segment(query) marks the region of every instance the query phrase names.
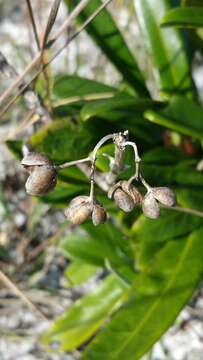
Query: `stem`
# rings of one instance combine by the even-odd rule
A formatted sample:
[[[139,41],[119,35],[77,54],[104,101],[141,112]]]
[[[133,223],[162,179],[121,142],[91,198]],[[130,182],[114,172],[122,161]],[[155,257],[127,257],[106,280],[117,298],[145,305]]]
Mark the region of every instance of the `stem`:
[[[152,188],[145,180],[142,176],[143,175],[139,174],[139,177],[143,185],[147,190],[148,191],[150,191]]]
[[[110,134],[105,136],[96,144],[96,145],[93,150],[92,156],[91,159],[92,163],[90,175],[90,182],[91,184],[90,189],[90,193],[89,198],[90,196],[90,201],[93,201],[94,193],[94,178],[95,168],[96,158],[97,152],[102,145],[107,141],[114,138],[115,134]]]
[[[47,319],[43,313],[36,307],[14,283],[0,270],[0,278],[1,282],[5,284],[10,290],[26,304],[29,308],[40,316],[43,320],[47,320]]]
[[[24,84],[23,85],[19,91],[7,104],[2,110],[0,113],[0,117],[13,105],[18,98],[37,78],[44,69],[46,67],[61,53],[63,49],[67,46],[86,28],[88,24],[92,22],[92,20],[98,16],[98,14],[113,0],[107,0],[99,6],[87,19],[81,26],[58,50],[53,57],[36,72],[28,83]],[[17,78],[15,83],[11,84],[10,88],[9,88],[4,92],[0,98],[0,105],[12,92],[21,82],[30,70],[34,68],[39,61],[41,56],[41,51],[39,56],[39,53],[38,53],[32,63],[28,64],[28,65],[23,73]]]
[[[91,161],[91,158],[89,157],[88,157],[81,159],[77,160],[64,163],[59,165],[55,165],[55,168],[58,169],[62,169],[70,167],[76,165],[86,162]]]
[[[30,19],[32,26],[35,40],[37,45],[37,49],[40,50],[40,44],[37,28],[34,16],[32,5],[30,0],[26,0],[28,10],[30,18]]]
[[[188,208],[182,207],[177,205],[177,206],[170,207],[162,205],[161,206],[161,207],[172,210],[181,212],[186,213],[197,216],[203,218],[203,212],[201,211],[190,208]]]
[[[39,64],[41,60],[41,49],[36,55],[34,59],[32,60],[30,64],[28,64],[22,74],[18,76],[10,86],[0,97],[0,104],[2,104],[12,92],[16,87],[20,85],[22,81],[30,70],[32,70],[35,66]],[[74,9],[70,14],[66,20],[65,22],[66,23],[62,24],[57,33],[53,39],[51,45],[53,45],[64,30],[72,24],[72,22],[77,15],[81,12],[86,5],[87,4],[87,0],[81,0],[81,1]],[[43,66],[41,70],[40,68],[40,74],[42,70],[43,71],[45,66]],[[64,24],[67,25],[64,28]],[[21,92],[22,94],[22,90],[21,88]]]
[[[128,185],[130,185],[131,184],[133,180],[137,180],[138,181],[140,174],[140,166],[141,158],[139,156],[137,146],[134,142],[128,141],[126,141],[124,145],[126,146],[128,145],[133,147],[135,158],[135,173],[128,181]]]

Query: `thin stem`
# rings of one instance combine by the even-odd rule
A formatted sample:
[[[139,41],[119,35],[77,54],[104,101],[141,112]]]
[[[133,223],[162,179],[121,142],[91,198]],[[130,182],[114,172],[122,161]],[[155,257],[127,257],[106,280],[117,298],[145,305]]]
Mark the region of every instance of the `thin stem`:
[[[26,90],[28,86],[30,86],[32,82],[34,82],[39,75],[43,70],[46,67],[61,53],[61,51],[73,41],[87,26],[112,0],[106,0],[102,5],[98,7],[98,9],[93,12],[81,26],[58,50],[54,56],[45,64],[43,64],[43,67],[39,69],[28,83],[22,86],[18,93],[13,97],[3,109],[0,113],[0,117],[12,106],[20,95]],[[15,88],[17,86],[18,86],[30,70],[34,68],[37,63],[39,62],[41,56],[41,52],[40,54],[37,54],[35,59],[29,64],[28,65],[25,70],[16,81],[14,85],[14,82],[4,93],[0,98],[0,104],[10,95]]]
[[[140,174],[140,166],[141,158],[139,156],[137,146],[134,142],[128,141],[126,141],[124,145],[127,146],[128,146],[128,145],[133,147],[135,158],[135,173],[128,181],[128,185],[130,185],[131,184],[133,180],[137,180],[138,181]]]
[[[203,218],[203,212],[195,209],[182,207],[177,205],[177,206],[170,207],[162,205],[161,206],[161,207],[171,210],[173,210],[181,212],[186,213],[197,216]]]
[[[53,37],[48,43],[47,45],[48,47],[50,43],[52,45],[61,35],[69,26],[73,19],[74,20],[83,9],[88,3],[91,0],[81,0],[79,4],[74,9],[70,14]]]
[[[110,134],[105,136],[104,136],[96,145],[93,150],[92,156],[91,159],[92,163],[90,175],[90,181],[91,185],[90,186],[90,193],[89,198],[90,196],[90,201],[93,201],[94,195],[94,178],[95,168],[96,158],[97,152],[102,145],[107,141],[114,138],[115,134]]]
[[[81,159],[77,160],[64,163],[59,165],[55,165],[55,168],[58,169],[62,169],[70,167],[76,165],[86,162],[91,161],[91,158],[89,157],[88,157]]]
[[[139,178],[143,185],[147,190],[148,191],[150,191],[152,188],[145,180],[142,176],[143,175],[139,174]]]
[[[38,34],[37,29],[36,22],[35,22],[33,10],[30,0],[26,0],[27,5],[30,18],[30,19],[32,26],[35,39],[37,45],[37,49],[40,50],[40,43]]]
[[[15,284],[0,270],[0,279],[10,290],[26,304],[31,310],[36,312],[43,320],[47,320],[47,319],[43,313],[33,304]]]
[[[40,63],[41,59],[41,49],[36,55],[34,59],[32,60],[30,64],[28,64],[22,74],[18,76],[8,89],[4,92],[0,98],[0,104],[4,102],[6,98],[10,95],[15,88],[20,85],[20,84],[29,71],[33,69],[36,65]],[[81,12],[86,5],[87,0],[82,0],[69,15],[65,22],[66,23],[66,27],[70,26],[70,25],[75,17]],[[64,25],[62,25],[58,31],[58,32],[53,40],[51,45],[56,42],[61,33],[61,31],[62,27],[64,32]],[[40,74],[48,64],[47,62],[45,65],[44,63],[41,69],[40,70]],[[21,88],[21,92],[22,94],[22,90]]]
[[[112,92],[109,93],[91,94],[86,95],[82,96],[78,96],[67,98],[60,100],[55,101],[57,102],[53,102],[53,107],[59,107],[65,105],[71,104],[76,102],[83,101],[83,100],[86,101],[99,100],[111,98],[116,94]]]

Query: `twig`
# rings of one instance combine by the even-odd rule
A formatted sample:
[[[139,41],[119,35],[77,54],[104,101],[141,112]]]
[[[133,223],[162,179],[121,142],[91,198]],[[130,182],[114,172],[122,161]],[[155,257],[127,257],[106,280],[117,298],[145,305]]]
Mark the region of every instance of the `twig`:
[[[54,0],[54,2],[52,6],[49,14],[47,23],[43,38],[43,39],[42,43],[41,48],[42,53],[45,47],[46,47],[48,38],[51,31],[55,22],[58,12],[60,6],[61,0]],[[40,47],[39,48],[40,50]]]
[[[62,169],[70,167],[75,165],[82,164],[82,163],[91,161],[91,158],[89,157],[85,157],[87,158],[77,160],[64,163],[59,165],[55,165],[55,168],[58,169]]]
[[[31,0],[26,0],[27,5],[30,18],[30,19],[32,26],[35,40],[37,45],[37,49],[40,50],[40,43],[36,24],[33,11],[31,2],[29,1]]]
[[[140,173],[140,162],[141,160],[138,153],[137,144],[136,146],[135,142],[127,141],[125,142],[125,146],[129,146],[128,145],[133,147],[135,158],[135,164],[136,170],[135,168],[135,173],[128,181],[128,185],[130,185],[134,179],[138,181]]]
[[[96,144],[96,145],[93,150],[91,160],[92,162],[90,176],[90,185],[91,183],[90,190],[90,200],[93,201],[94,193],[94,184],[95,180],[94,177],[95,171],[95,167],[97,152],[102,145],[109,140],[114,138],[115,134],[109,134],[105,136]]]
[[[128,137],[128,131],[123,132],[125,133],[121,133],[115,134],[114,139],[115,148],[114,157],[110,158],[110,170],[106,175],[106,180],[110,187],[113,183],[114,183],[117,177],[123,169],[124,166],[123,161],[124,161],[125,147],[124,145]]]
[[[18,92],[3,109],[0,113],[0,117],[14,104],[16,100],[22,93],[32,82],[36,80],[36,79],[43,70],[46,67],[60,54],[63,49],[71,43],[86,27],[93,19],[113,0],[107,0],[94,12],[93,12],[78,30],[65,42],[63,46],[61,46],[54,56],[45,64],[44,64],[42,69],[38,70],[36,73],[28,83],[21,88],[21,91]],[[31,64],[28,65],[21,77],[19,84],[26,75],[39,61],[40,60],[36,57]],[[7,94],[6,95],[4,91],[3,97],[4,98],[0,97],[0,104],[11,93],[16,86],[16,84],[13,84],[14,88],[11,89],[11,87],[7,90]]]
[[[81,101],[85,101],[100,100],[111,98],[116,94],[112,92],[108,92],[110,93],[91,94],[86,95],[82,96],[78,96],[67,98],[60,100],[56,100],[54,103],[53,101],[53,106],[54,108],[70,104]]]
[[[47,321],[48,320],[46,317],[23,293],[0,269],[0,279],[10,290],[26,304],[30,309],[38,314],[42,319]]]
[[[18,76],[8,89],[4,92],[0,98],[0,105],[2,104],[13,91],[22,81],[30,70],[31,70],[40,63],[41,59],[41,51],[39,51],[34,58],[27,66],[21,75]],[[86,6],[87,0],[81,0],[81,1],[70,14],[65,22],[66,23],[66,27],[70,26],[70,25],[75,17],[79,15],[79,14],[83,9]],[[58,31],[56,35],[53,39],[51,46],[55,42],[61,34],[65,29],[63,24]],[[47,62],[40,71],[41,72],[48,64]]]
[[[177,206],[170,207],[162,205],[162,207],[168,209],[184,213],[186,213],[197,216],[203,218],[203,212],[195,209],[182,207],[177,205]]]

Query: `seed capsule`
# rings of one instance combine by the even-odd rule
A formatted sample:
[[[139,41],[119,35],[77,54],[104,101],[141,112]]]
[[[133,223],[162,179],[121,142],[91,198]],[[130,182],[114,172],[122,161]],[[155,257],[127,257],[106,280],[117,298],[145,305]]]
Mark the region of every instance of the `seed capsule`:
[[[27,155],[22,159],[21,163],[30,175],[27,180],[25,185],[27,193],[31,195],[43,195],[47,193],[52,190],[55,186],[57,181],[57,172],[49,158],[46,155],[32,152]]]
[[[169,188],[165,187],[157,187],[152,189],[153,196],[162,204],[170,207],[174,206],[176,203],[176,196],[174,192]]]
[[[109,191],[108,196],[110,198],[114,198],[115,202],[119,208],[126,212],[129,212],[133,210],[135,206],[136,205],[140,203],[142,199],[142,197],[138,190],[132,185],[129,186],[127,181],[120,181],[112,187]]]
[[[131,212],[134,208],[135,205],[133,199],[126,193],[121,189],[119,187],[114,193],[114,199],[117,206],[122,210],[126,212]]]
[[[92,204],[91,204],[88,196],[78,196],[71,201],[68,208],[65,211],[65,215],[69,221],[76,225],[82,224],[91,214],[92,212]]]
[[[105,222],[107,217],[106,212],[106,211],[101,204],[97,203],[98,204],[94,204],[93,208],[92,217],[92,221],[95,226],[96,226]]]
[[[143,200],[142,205],[143,212],[146,216],[147,217],[151,219],[157,219],[160,215],[160,208],[158,203],[154,197],[151,191],[145,195]]]

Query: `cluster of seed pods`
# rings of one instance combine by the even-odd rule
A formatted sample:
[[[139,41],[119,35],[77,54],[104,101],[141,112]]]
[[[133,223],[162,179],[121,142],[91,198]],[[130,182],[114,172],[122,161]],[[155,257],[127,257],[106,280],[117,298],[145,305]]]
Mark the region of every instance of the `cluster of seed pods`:
[[[126,212],[130,212],[137,206],[141,206],[145,216],[151,219],[157,219],[160,215],[160,204],[170,207],[174,206],[176,202],[176,197],[174,192],[167,187],[152,187],[144,180],[138,171],[135,176],[128,180],[119,181],[110,188],[108,192],[108,198],[114,200],[118,208]],[[54,165],[46,155],[35,152],[30,152],[23,158],[21,163],[27,171],[29,175],[25,185],[27,193],[31,195],[43,195],[54,189],[57,182],[57,173],[60,168],[64,168],[64,165],[58,166]],[[104,208],[95,198],[92,191],[90,191],[90,196],[78,196],[71,201],[68,208],[65,211],[65,215],[69,221],[75,224],[81,224],[89,218],[91,218],[94,225],[96,226],[105,222],[107,218],[106,210]],[[140,192],[132,183],[134,179],[139,180],[147,191],[143,196]],[[91,180],[91,189],[93,189],[94,177]],[[90,161],[92,161],[90,157],[83,160]],[[66,163],[70,165],[76,162]],[[93,164],[95,165],[95,157]]]

